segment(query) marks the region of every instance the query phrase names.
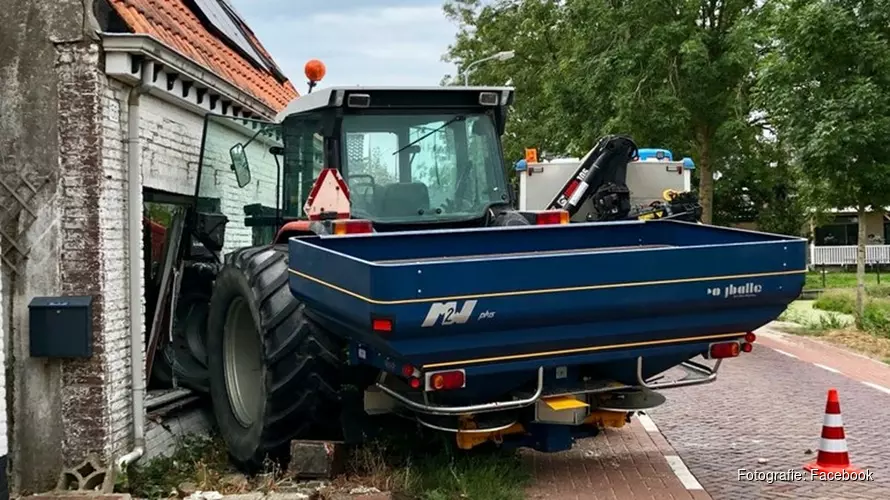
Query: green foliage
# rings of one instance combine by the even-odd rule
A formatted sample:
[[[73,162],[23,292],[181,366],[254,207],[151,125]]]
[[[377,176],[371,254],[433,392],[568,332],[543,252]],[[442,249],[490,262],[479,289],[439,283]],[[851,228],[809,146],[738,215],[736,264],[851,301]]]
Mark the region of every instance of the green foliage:
[[[863,317],[863,323],[865,331],[883,337],[890,338],[890,301],[869,301],[865,307]]]
[[[817,206],[856,207],[860,215],[859,255],[864,257],[865,229],[863,218],[867,206],[882,207],[890,202],[890,110],[890,35],[890,1],[867,2],[848,0],[771,0],[765,9],[765,54],[758,66],[759,78],[754,98],[767,112],[767,119],[775,126],[781,140],[790,146],[793,160],[803,167],[803,174],[814,191],[813,200],[820,202]],[[856,316],[859,328],[867,328],[864,296],[857,296]],[[860,260],[857,267],[860,281],[864,279],[864,262]]]
[[[348,475],[359,479],[363,485],[370,486],[420,500],[448,500],[455,499],[478,500],[519,500],[525,498],[524,489],[531,481],[531,471],[517,453],[483,447],[468,451],[456,449],[453,436],[422,429],[407,430],[401,421],[380,422],[383,430],[380,438],[352,451],[348,464]]]
[[[503,144],[508,175],[515,176],[512,163],[523,157],[525,147],[537,147],[556,154],[581,154],[591,148],[596,137],[583,138],[572,132],[565,121],[566,113],[555,104],[554,88],[565,34],[560,30],[547,27],[564,25],[564,19],[561,6],[549,0],[498,0],[484,4],[478,0],[446,0],[444,8],[447,16],[458,25],[457,38],[443,58],[447,61],[459,61],[461,71],[470,63],[500,51],[515,50],[516,58],[506,61],[493,61],[477,66],[471,75],[470,85],[502,85],[510,81],[523,98],[517,99],[511,108]],[[445,78],[445,84],[463,84],[463,74]],[[582,140],[572,150],[568,144],[573,138]]]
[[[508,166],[523,156],[524,147],[536,147],[557,155],[583,155],[602,134],[628,134],[641,146],[667,147],[677,155],[695,159],[700,198],[705,206],[704,221],[725,224],[760,218],[764,229],[798,235],[804,225],[805,203],[797,167],[781,160],[786,151],[760,135],[770,125],[755,117],[750,95],[762,36],[762,13],[754,0],[706,0],[699,2],[648,0],[595,2],[580,0],[557,2],[547,0],[446,0],[445,11],[460,29],[445,59],[459,63],[461,71],[470,63],[502,50],[514,50],[517,57],[508,61],[491,61],[475,67],[470,83],[500,85],[511,79],[518,92],[504,141]],[[722,175],[717,182],[712,181],[715,171]],[[460,84],[460,78],[445,81]]]
[[[872,296],[865,303],[862,320],[862,330],[877,336],[890,338],[890,299]],[[856,310],[856,296],[853,290],[832,290],[821,294],[814,303],[814,307],[823,310],[853,315]],[[886,288],[881,287],[879,293],[886,292]]]
[[[816,308],[828,311],[832,311],[847,314],[853,314],[855,307],[855,296],[849,293],[842,291],[830,291],[821,294],[812,305]]]
[[[770,44],[758,67],[760,77],[755,90],[755,99],[767,112],[769,121],[793,150],[793,156],[811,185],[818,189],[823,205],[850,206],[884,205],[890,202],[890,111],[890,37],[890,3],[841,0],[804,1],[800,0],[773,0],[767,4],[765,28]]]
[[[229,467],[225,443],[217,436],[195,435],[184,436],[169,456],[156,458],[144,464],[138,464],[130,468],[128,474],[119,481],[115,491],[129,493],[135,497],[151,499],[166,498],[183,482],[190,481],[199,486],[209,485],[211,490],[220,477]]]
[[[878,298],[890,298],[890,285],[882,284],[867,287],[868,294],[873,297]]]
[[[838,315],[832,314],[807,314],[803,311],[790,308],[781,314],[778,320],[797,324],[799,327],[793,329],[793,333],[815,336],[820,336],[829,331],[842,329],[848,327],[848,322]]]
[[[173,205],[147,202],[145,204],[146,212],[146,216],[154,222],[166,227],[170,227],[173,214],[177,207]]]
[[[806,274],[805,290],[845,288],[855,288],[857,284],[856,274],[848,272],[831,271],[824,273],[824,285],[823,282],[823,273],[819,271],[813,271]],[[890,296],[890,285],[887,284],[890,279],[890,274],[885,269],[880,276],[882,283],[878,284],[878,274],[873,272],[865,275],[865,283],[868,294],[875,297],[885,297]]]

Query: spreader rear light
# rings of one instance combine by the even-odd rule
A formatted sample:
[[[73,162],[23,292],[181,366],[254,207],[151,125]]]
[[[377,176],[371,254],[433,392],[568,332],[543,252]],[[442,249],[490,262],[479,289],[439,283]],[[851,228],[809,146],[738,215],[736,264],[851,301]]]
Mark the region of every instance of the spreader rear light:
[[[737,342],[727,342],[725,343],[711,344],[709,351],[709,357],[712,359],[717,359],[735,357],[739,355],[740,351],[740,344]]]
[[[568,211],[562,210],[554,210],[552,211],[541,211],[536,214],[536,225],[545,225],[568,224],[570,219]]]
[[[391,332],[393,328],[392,320],[384,318],[373,318],[371,322],[372,322],[372,330],[376,332]]]
[[[746,353],[750,353],[751,352],[753,348],[753,344],[745,342],[741,346],[741,350]]]
[[[754,343],[756,340],[756,336],[753,332],[749,332],[745,334],[744,338],[745,342],[750,343]]]
[[[437,372],[433,372],[426,374],[426,391],[452,390],[464,388],[466,384],[465,370],[456,370]]]
[[[373,232],[373,227],[371,221],[359,219],[345,219],[341,220],[332,221],[333,228],[333,232],[335,235],[358,234],[369,233]]]

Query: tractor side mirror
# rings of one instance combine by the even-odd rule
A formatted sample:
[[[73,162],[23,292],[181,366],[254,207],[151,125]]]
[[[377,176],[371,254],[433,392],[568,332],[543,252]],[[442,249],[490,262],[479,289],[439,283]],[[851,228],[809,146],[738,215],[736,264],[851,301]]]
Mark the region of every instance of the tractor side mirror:
[[[232,163],[232,170],[234,171],[239,188],[242,188],[251,182],[251,174],[249,168],[249,164],[244,147],[241,143],[236,143],[230,150],[230,156]]]

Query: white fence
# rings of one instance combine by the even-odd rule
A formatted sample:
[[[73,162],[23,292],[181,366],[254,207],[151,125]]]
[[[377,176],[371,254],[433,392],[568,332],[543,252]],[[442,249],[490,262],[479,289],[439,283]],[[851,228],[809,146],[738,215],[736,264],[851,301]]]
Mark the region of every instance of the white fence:
[[[831,266],[856,265],[857,259],[857,246],[853,245],[847,246],[818,246],[810,245],[810,266]],[[866,263],[871,265],[878,264],[890,264],[890,245],[866,245]]]

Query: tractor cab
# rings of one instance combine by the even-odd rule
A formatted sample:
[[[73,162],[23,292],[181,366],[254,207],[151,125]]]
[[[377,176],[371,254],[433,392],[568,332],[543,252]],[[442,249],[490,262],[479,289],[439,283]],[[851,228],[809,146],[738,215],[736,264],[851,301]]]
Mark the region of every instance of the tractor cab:
[[[336,172],[330,182],[346,200],[346,211],[329,209],[324,218],[353,218],[367,220],[376,231],[405,230],[418,225],[447,228],[488,226],[497,207],[509,208],[514,200],[506,179],[500,141],[513,92],[511,88],[432,87],[428,88],[368,87],[335,87],[318,90],[296,99],[271,123],[236,117],[214,115],[207,117],[198,198],[225,198],[223,211],[233,211],[240,201],[246,227],[252,228],[253,238],[245,245],[284,240],[295,232],[320,232],[308,229],[312,202],[321,198],[316,192],[327,183],[321,178],[326,168]],[[289,234],[280,234],[285,225]]]

